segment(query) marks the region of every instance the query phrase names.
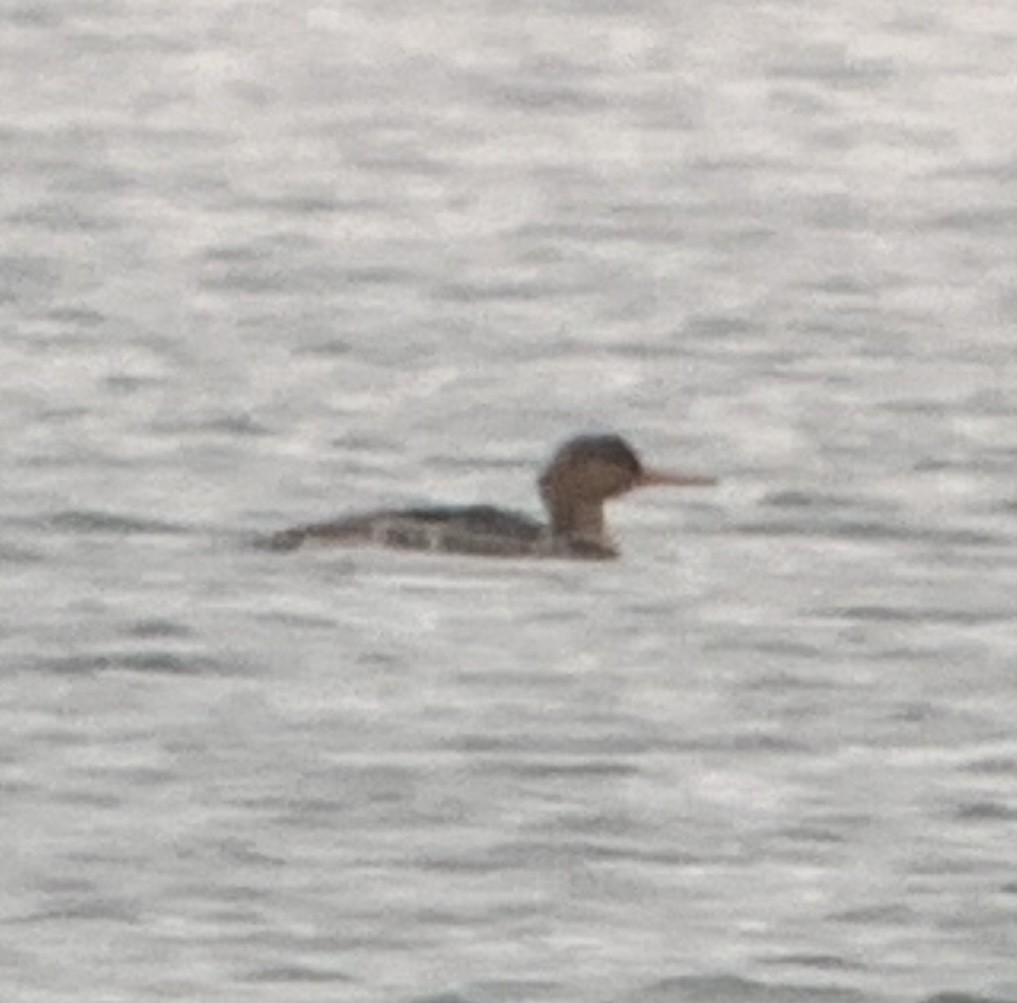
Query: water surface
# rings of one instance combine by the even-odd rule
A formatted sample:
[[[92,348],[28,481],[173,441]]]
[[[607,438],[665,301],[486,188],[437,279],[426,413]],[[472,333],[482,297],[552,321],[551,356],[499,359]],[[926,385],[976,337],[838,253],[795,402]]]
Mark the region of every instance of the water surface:
[[[1014,597],[1017,592],[1016,152],[1012,125],[1017,10],[1003,0],[947,5],[860,2],[562,3],[138,3],[57,1],[9,7],[0,34],[0,217],[0,416],[6,449],[0,540],[1,973],[17,1000],[562,1001],[1011,1001],[1017,998],[1017,768]],[[633,498],[612,512],[625,559],[610,565],[444,559],[366,552],[271,555],[247,546],[258,533],[373,505],[488,501],[535,509],[534,473],[560,438],[601,428],[621,431],[658,463],[719,474],[718,490]]]

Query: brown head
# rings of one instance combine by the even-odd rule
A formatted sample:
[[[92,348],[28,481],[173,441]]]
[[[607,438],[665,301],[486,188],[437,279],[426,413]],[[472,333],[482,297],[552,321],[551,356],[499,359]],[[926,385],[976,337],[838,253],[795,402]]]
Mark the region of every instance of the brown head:
[[[553,533],[585,539],[611,550],[604,526],[603,507],[605,502],[640,487],[656,485],[687,486],[703,486],[715,483],[715,479],[674,473],[645,467],[634,449],[617,435],[583,435],[570,440],[560,447],[539,479],[540,494],[549,513]]]

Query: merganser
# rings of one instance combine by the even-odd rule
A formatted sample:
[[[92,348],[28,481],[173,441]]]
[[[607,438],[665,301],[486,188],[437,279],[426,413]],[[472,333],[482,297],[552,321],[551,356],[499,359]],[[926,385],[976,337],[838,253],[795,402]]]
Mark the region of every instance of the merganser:
[[[603,504],[636,488],[652,486],[708,486],[716,483],[714,478],[646,468],[633,448],[618,435],[582,435],[568,440],[557,450],[538,480],[539,492],[550,521],[546,525],[527,515],[487,505],[430,507],[375,511],[331,521],[294,527],[272,535],[264,542],[271,550],[286,551],[309,545],[372,545],[398,549],[491,556],[608,559],[619,555],[605,527]]]

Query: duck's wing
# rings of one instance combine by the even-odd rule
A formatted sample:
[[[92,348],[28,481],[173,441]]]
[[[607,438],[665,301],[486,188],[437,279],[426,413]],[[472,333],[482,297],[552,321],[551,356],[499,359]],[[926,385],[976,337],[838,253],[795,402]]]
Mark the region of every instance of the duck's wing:
[[[442,507],[382,510],[328,522],[300,526],[277,533],[265,541],[269,550],[288,551],[307,545],[331,545],[346,546],[371,545],[399,549],[486,555],[521,556],[539,553],[547,538],[547,530],[541,523],[523,514],[488,506]]]
[[[377,520],[391,514],[379,511],[330,521],[297,526],[275,533],[260,542],[267,549],[278,551],[291,551],[306,545],[346,545],[351,546],[370,542]]]

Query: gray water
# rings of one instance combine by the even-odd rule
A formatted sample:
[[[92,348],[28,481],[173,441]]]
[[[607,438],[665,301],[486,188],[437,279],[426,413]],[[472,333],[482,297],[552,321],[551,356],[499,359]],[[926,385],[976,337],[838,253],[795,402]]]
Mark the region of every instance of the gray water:
[[[0,407],[5,473],[0,501],[0,984],[11,1001],[585,1001],[745,1003],[1017,1000],[1017,363],[1017,6],[1009,0],[781,2],[423,2],[36,0],[5,5],[0,22]],[[273,556],[247,546],[255,534],[377,505],[487,500],[534,510],[533,476],[554,445],[573,431],[619,430],[656,463],[720,476],[717,490],[632,497],[611,511],[624,559],[611,565],[476,560],[355,551]]]

